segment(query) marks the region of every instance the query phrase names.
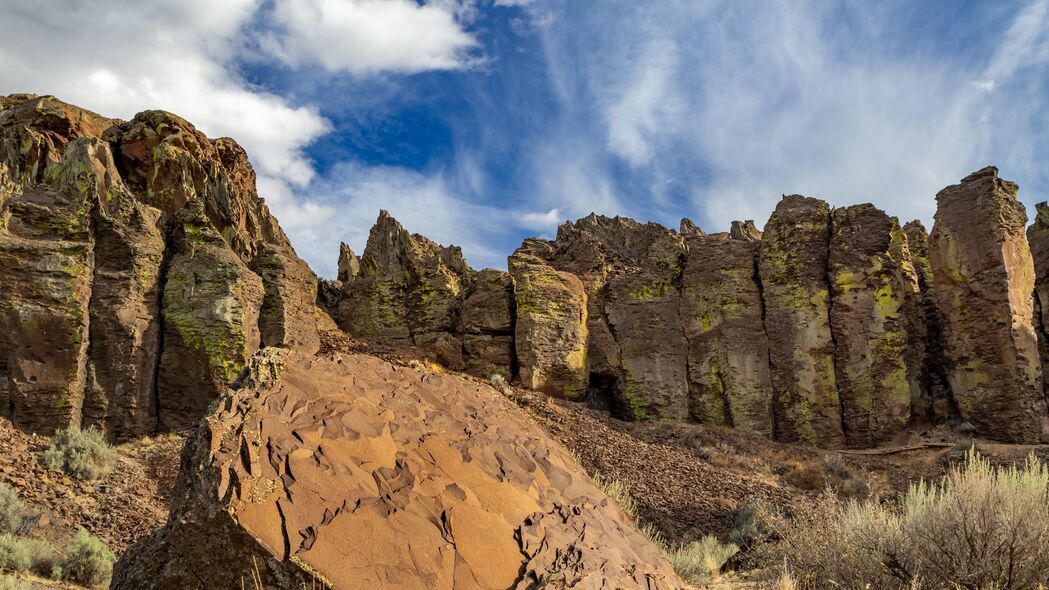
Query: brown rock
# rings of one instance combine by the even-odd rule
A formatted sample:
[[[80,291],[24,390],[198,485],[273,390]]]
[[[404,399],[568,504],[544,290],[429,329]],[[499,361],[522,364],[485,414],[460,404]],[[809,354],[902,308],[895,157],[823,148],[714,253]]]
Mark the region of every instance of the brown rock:
[[[733,240],[749,241],[753,242],[762,240],[762,232],[756,228],[753,220],[747,220],[745,221],[733,221],[731,225],[730,236]]]
[[[690,219],[686,217],[681,219],[679,226],[679,234],[684,237],[699,236],[705,235],[701,228]]]
[[[338,262],[338,273],[337,280],[344,283],[348,282],[356,278],[360,271],[360,259],[346,243],[340,243],[340,252]]]
[[[1036,278],[1035,289],[1035,307],[1034,324],[1038,338],[1040,358],[1042,368],[1049,367],[1049,204],[1042,202],[1036,205],[1036,217],[1033,224],[1027,228],[1027,236],[1032,256]]]
[[[835,367],[846,441],[851,446],[873,446],[888,441],[909,424],[912,401],[921,397],[918,380],[923,354],[922,342],[915,335],[923,334],[917,277],[910,259],[906,236],[896,220],[870,204],[834,209],[829,261],[831,289],[830,321],[834,342]]]
[[[923,224],[917,220],[906,223],[903,229],[907,236],[909,249],[918,280],[925,333],[921,337],[923,348],[922,364],[919,379],[920,397],[912,401],[912,419],[935,423],[944,422],[954,411],[946,371],[947,362],[943,353],[941,321],[932,290],[934,281],[929,256],[929,245],[928,234]]]
[[[769,346],[762,318],[763,301],[757,279],[757,262],[758,244],[752,242],[706,237],[687,240],[689,253],[683,274],[680,307],[681,319],[688,346],[689,409],[692,417],[704,423],[732,426],[745,431],[769,437],[773,435],[772,389],[769,365]]]
[[[478,273],[471,292],[463,303],[460,321],[460,329],[463,334],[463,343],[467,372],[486,378],[499,374],[509,381],[513,372],[513,338],[512,281],[508,273],[492,269],[486,269]]]
[[[516,304],[515,344],[521,382],[527,387],[570,399],[580,399],[586,394],[587,374],[587,298],[582,283],[574,275],[554,270],[547,262],[531,252],[542,248],[538,240],[527,241],[509,259],[509,269],[512,277]]]
[[[533,588],[563,575],[566,588],[684,588],[656,547],[637,531],[626,516],[596,488],[567,451],[492,388],[449,376],[398,368],[371,357],[355,356],[327,360],[268,349],[258,357],[244,386],[223,402],[188,440],[170,523],[120,558],[112,588],[182,588],[196,586],[202,578],[215,587],[233,588],[249,578],[256,563],[265,588],[293,588],[316,579],[337,588]]]
[[[759,267],[765,305],[765,326],[770,345],[770,359],[778,440],[806,442],[826,447],[838,447],[844,443],[834,364],[833,344],[829,316],[829,291],[827,272],[830,231],[830,208],[824,201],[793,194],[782,199],[766,226],[761,244]]]
[[[1046,413],[1037,340],[1034,329],[1034,265],[1025,233],[1027,219],[1024,207],[1016,198],[1017,184],[998,178],[997,168],[989,167],[965,177],[960,184],[947,187],[938,193],[936,220],[930,239],[930,260],[934,276],[934,293],[942,321],[945,355],[949,362],[948,375],[952,392],[962,416],[976,427],[980,435],[1015,442],[1038,442]]]

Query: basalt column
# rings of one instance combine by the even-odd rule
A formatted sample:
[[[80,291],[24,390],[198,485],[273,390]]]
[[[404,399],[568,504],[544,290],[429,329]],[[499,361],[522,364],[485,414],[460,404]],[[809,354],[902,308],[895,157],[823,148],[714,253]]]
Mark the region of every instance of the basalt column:
[[[1014,442],[1038,442],[1046,412],[1035,326],[1033,293],[1035,288],[1034,266],[1024,229],[1027,219],[1024,206],[1017,200],[1017,184],[998,178],[997,169],[989,166],[938,192],[935,225],[930,238],[930,260],[934,276],[934,293],[943,323],[943,337],[951,390],[963,417],[972,423],[981,435]]]

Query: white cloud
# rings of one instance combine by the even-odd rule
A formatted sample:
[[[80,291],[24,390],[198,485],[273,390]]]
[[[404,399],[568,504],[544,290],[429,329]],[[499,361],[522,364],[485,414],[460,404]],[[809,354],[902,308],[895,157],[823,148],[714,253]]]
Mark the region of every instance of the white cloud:
[[[259,7],[257,0],[163,0],[136,2],[105,0],[89,3],[67,0],[43,3],[32,0],[6,0],[0,25],[0,91],[50,94],[108,116],[128,118],[145,109],[167,109],[189,120],[210,136],[232,136],[247,149],[260,174],[303,187],[315,174],[301,149],[328,128],[316,109],[290,106],[286,99],[249,87],[226,66],[237,47],[237,35]]]
[[[277,37],[270,37],[264,47],[288,63],[315,62],[332,71],[345,71],[355,74],[371,74],[382,70],[408,73],[439,69],[457,69],[469,65],[474,59],[472,52],[478,45],[475,39],[463,29],[456,17],[466,17],[473,5],[457,2],[418,4],[413,0],[277,0],[273,12],[273,19],[284,31]]]
[[[544,212],[531,212],[523,213],[520,217],[519,226],[528,229],[539,231],[549,231],[556,228],[564,219],[559,209],[554,208]]]

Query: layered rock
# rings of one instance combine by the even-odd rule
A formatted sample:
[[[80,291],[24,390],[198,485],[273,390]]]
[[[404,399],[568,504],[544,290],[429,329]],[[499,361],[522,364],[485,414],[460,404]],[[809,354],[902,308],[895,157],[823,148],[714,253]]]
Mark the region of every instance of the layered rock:
[[[347,270],[337,314],[340,327],[356,337],[397,347],[414,347],[443,365],[458,370],[465,368],[462,352],[462,341],[458,334],[458,318],[464,298],[474,281],[474,272],[466,263],[458,246],[443,247],[418,234],[410,234],[387,211],[382,211],[370,233],[367,245],[359,263],[359,272],[353,276],[350,270],[355,264],[350,251],[341,263]]]
[[[922,397],[918,381],[923,356],[923,320],[920,309],[918,279],[911,261],[906,236],[898,222],[870,204],[834,209],[828,266],[831,289],[830,323],[834,344],[836,380],[840,396],[843,426],[848,445],[871,446],[887,441],[909,425],[912,401]]]
[[[0,362],[0,411],[20,426],[45,432],[68,425],[96,424],[117,438],[154,433],[163,407],[171,407],[178,420],[164,420],[165,425],[182,426],[201,414],[209,401],[222,390],[261,342],[313,352],[320,346],[315,327],[316,278],[299,258],[255,191],[255,176],[242,149],[229,139],[209,140],[185,121],[162,111],[145,112],[126,123],[102,117],[48,97],[12,95],[0,102]]]
[[[961,414],[977,428],[978,432],[1016,442],[1038,442],[1046,412],[1032,298],[1035,288],[1034,264],[1024,231],[1027,219],[1024,207],[1016,198],[1017,184],[998,178],[997,169],[990,166],[963,179],[960,184],[949,186],[937,194],[937,211],[929,247],[936,302],[942,320],[943,342],[951,391]]]
[[[472,291],[463,302],[460,324],[467,372],[484,377],[500,376],[507,381],[513,377],[514,365],[514,314],[512,296],[512,283],[509,273],[493,269],[486,269],[478,273]]]
[[[633,527],[628,517],[596,488],[569,453],[494,389],[458,378],[395,367],[372,357],[316,358],[268,349],[258,356],[247,380],[200,425],[188,441],[169,523],[123,556],[116,569],[113,588],[187,588],[206,580],[215,587],[233,588],[250,579],[255,563],[264,588],[292,588],[319,582],[335,588],[533,588],[552,583],[577,588],[685,588],[654,545]]]
[[[683,273],[680,306],[681,319],[688,344],[689,408],[691,416],[701,422],[735,427],[745,431],[771,437],[773,433],[772,390],[769,363],[769,346],[763,322],[763,300],[757,277],[758,243],[718,237],[694,237],[688,239],[688,258]]]
[[[777,206],[764,231],[759,260],[759,269],[765,305],[765,327],[769,340],[774,409],[776,418],[777,436],[780,440],[805,442],[837,447],[844,443],[834,362],[834,345],[829,316],[830,300],[827,279],[831,218],[829,206],[823,201],[798,195],[785,196]]]

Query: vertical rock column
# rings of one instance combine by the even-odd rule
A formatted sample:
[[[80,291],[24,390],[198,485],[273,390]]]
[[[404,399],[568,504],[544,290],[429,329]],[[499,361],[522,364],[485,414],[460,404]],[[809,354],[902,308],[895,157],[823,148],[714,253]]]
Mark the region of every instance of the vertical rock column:
[[[1027,236],[1032,255],[1036,277],[1035,300],[1035,314],[1034,323],[1038,339],[1041,364],[1043,371],[1049,366],[1049,204],[1042,202],[1036,205],[1036,217],[1034,222],[1027,230]],[[1043,382],[1043,392],[1045,387]]]
[[[549,245],[539,240],[529,239],[509,259],[509,270],[513,280],[517,314],[515,330],[515,343],[521,381],[523,386],[560,397],[576,400],[585,397],[587,386],[587,299],[582,283],[574,275],[554,270],[537,252]]]
[[[790,442],[804,442],[827,447],[840,447],[844,442],[834,363],[834,348],[829,317],[830,302],[827,272],[831,220],[829,206],[823,201],[798,195],[783,197],[764,230],[759,261],[759,270],[765,304],[765,326],[769,341],[777,439]]]
[[[756,260],[759,243],[713,236],[688,237],[688,255],[682,279],[681,304],[681,319],[688,343],[689,410],[691,416],[701,422],[735,427],[744,431],[771,437],[773,432],[771,380],[769,366],[769,346],[762,319],[763,304],[756,274]]]
[[[984,436],[1015,442],[1038,442],[1046,413],[1037,340],[1034,328],[1034,265],[1025,233],[1026,211],[1016,197],[1017,184],[998,178],[997,169],[989,166],[938,192],[934,227],[930,239],[930,260],[934,276],[934,293],[943,323],[943,335],[950,385],[960,413]]]
[[[486,269],[479,272],[471,292],[464,302],[460,319],[467,372],[485,378],[500,375],[508,381],[513,375],[513,325],[510,274],[494,269]]]
[[[912,420],[921,420],[931,423],[942,423],[953,413],[953,404],[945,371],[946,365],[943,352],[941,322],[932,290],[934,281],[929,256],[929,236],[923,224],[916,219],[903,226],[908,239],[908,247],[918,281],[924,328],[924,334],[915,334],[919,339],[918,345],[923,348],[922,365],[919,377],[920,396],[912,401]]]
[[[834,210],[829,259],[829,274],[832,291],[830,316],[834,345],[837,385],[841,401],[846,439],[849,446],[872,446],[888,440],[909,424],[912,400],[919,397],[918,376],[922,351],[912,349],[912,335],[921,331],[917,278],[910,260],[906,237],[897,221],[871,205],[865,204]]]

